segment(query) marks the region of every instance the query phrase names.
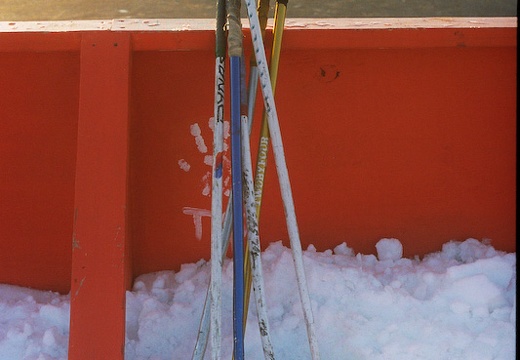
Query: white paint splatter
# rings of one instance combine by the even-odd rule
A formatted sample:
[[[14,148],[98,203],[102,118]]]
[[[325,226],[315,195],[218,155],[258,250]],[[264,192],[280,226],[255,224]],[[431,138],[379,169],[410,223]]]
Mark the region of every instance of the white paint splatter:
[[[204,186],[202,191],[202,195],[205,196],[209,196],[211,192],[211,174],[212,173],[208,172],[202,177],[202,181]]]
[[[229,138],[230,134],[230,122],[228,121],[224,121],[224,127],[223,131],[224,135],[224,139],[225,139]]]
[[[213,156],[209,155],[205,155],[204,159],[204,163],[209,166],[212,166],[213,164]]]
[[[190,125],[190,133],[194,138],[199,153],[204,154],[202,160],[205,165],[212,167],[213,165],[213,155],[208,154],[208,148],[202,135],[201,129],[198,123],[196,122]],[[226,152],[229,148],[229,142],[224,140],[223,151],[224,185],[223,191],[225,196],[230,196],[230,170],[231,164],[230,159]],[[202,185],[202,196],[211,196],[211,183],[212,181],[211,170],[201,177]],[[184,158],[178,161],[179,168],[186,172],[190,171],[191,165]],[[230,135],[230,121],[224,121],[223,132],[224,139],[229,139]],[[215,131],[214,117],[208,119],[207,124],[212,133]]]
[[[181,158],[178,162],[180,169],[186,172],[188,172],[190,170],[191,166],[186,160],[182,159]]]
[[[224,139],[225,140],[229,139],[230,135],[230,122],[228,121],[224,121],[223,133]],[[226,153],[229,149],[229,142],[225,141],[224,140],[223,149]]]
[[[193,218],[194,225],[195,229],[195,237],[199,240],[203,239],[202,238],[203,232],[202,221],[202,217],[211,217],[211,211],[206,209],[195,208],[189,207],[184,207],[183,209],[183,213],[187,215],[191,215]]]
[[[200,153],[207,153],[208,150],[206,145],[204,139],[201,134],[201,130],[198,124],[199,123],[196,123],[190,126],[190,132],[192,136],[194,136],[197,147]]]
[[[225,178],[224,183],[224,195],[228,197],[229,197],[231,192],[230,185],[230,180],[231,178],[229,176]]]

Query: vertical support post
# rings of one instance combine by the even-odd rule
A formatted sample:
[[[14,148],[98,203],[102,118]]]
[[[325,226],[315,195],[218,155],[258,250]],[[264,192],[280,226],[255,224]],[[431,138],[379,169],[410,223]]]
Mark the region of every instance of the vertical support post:
[[[130,39],[129,33],[103,32],[84,33],[81,45],[80,91],[75,190],[75,209],[73,237],[69,360],[92,359],[104,359],[119,360],[124,358],[125,331],[125,295],[131,281],[127,227],[128,124],[129,118]]]

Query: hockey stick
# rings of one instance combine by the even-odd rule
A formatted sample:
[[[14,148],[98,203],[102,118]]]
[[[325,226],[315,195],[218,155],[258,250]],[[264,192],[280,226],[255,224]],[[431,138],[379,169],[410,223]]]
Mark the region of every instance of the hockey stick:
[[[211,278],[207,293],[196,343],[192,357],[195,360],[200,360],[204,357],[209,331],[211,331],[212,359],[220,359],[221,347],[221,313],[222,295],[221,291],[222,279],[222,261],[225,250],[223,246],[222,227],[222,212],[223,142],[224,102],[225,67],[226,45],[226,34],[224,29],[226,21],[226,7],[225,0],[217,0],[216,20],[215,75],[214,128],[212,176],[211,235]],[[210,308],[206,305],[210,297]]]
[[[222,289],[222,208],[223,146],[224,99],[224,83],[226,42],[224,29],[226,9],[224,0],[218,0],[217,5],[216,42],[215,93],[214,126],[213,173],[212,189],[211,226],[211,281],[210,288],[211,308],[210,312],[211,316],[210,333],[212,349],[212,360],[219,360],[221,355]]]
[[[251,56],[250,63],[249,83],[248,100],[248,108],[249,130],[251,133],[251,126],[253,122],[254,111],[255,107],[258,84],[258,71],[253,49]],[[269,9],[269,0],[260,0],[257,10],[262,36],[264,36],[266,27],[267,25]]]
[[[246,0],[247,11],[250,22],[251,34],[253,41],[253,45],[259,71],[259,78],[264,99],[264,105],[266,110],[268,121],[269,131],[271,138],[276,166],[286,218],[289,237],[291,245],[302,306],[307,329],[312,359],[316,360],[320,358],[313,317],[312,310],[303,263],[303,254],[301,246],[292,193],[277,114],[263,43],[257,14],[252,0]]]
[[[247,103],[249,124],[248,122],[249,134],[251,133],[258,85],[258,71],[254,54],[254,49],[251,55],[250,64],[250,68],[248,100]],[[245,245],[244,270],[245,287],[244,300],[244,332],[246,327],[250,299],[251,287],[251,268],[249,252],[249,241]],[[269,0],[261,0],[257,9],[262,35],[264,35],[267,24],[269,8]],[[256,220],[258,223],[259,215],[258,207],[256,210]],[[256,194],[254,190],[252,194]]]
[[[267,158],[269,139],[269,132],[266,112],[264,111],[261,128],[259,147],[256,166],[254,192],[256,208],[256,215],[259,223],[264,180],[267,163]],[[287,5],[287,1],[277,1],[275,10],[274,35],[270,66],[269,70],[271,79],[271,85],[274,93],[276,85],[278,71],[278,67],[281,50],[282,37],[284,28]],[[245,300],[245,313],[247,318],[249,300],[249,296],[251,288],[251,274],[249,268],[249,264],[246,260],[245,275],[245,279],[246,283],[245,288],[246,293]],[[265,26],[261,22],[260,27]]]
[[[244,360],[244,333],[243,329],[244,309],[243,305],[244,293],[244,273],[243,214],[242,173],[241,124],[241,59],[243,50],[242,45],[242,32],[240,18],[240,0],[228,0],[227,16],[228,22],[228,52],[230,59],[231,116],[231,166],[233,202],[233,304],[233,336],[234,340],[233,355],[236,360]]]
[[[270,328],[267,313],[267,306],[261,259],[260,258],[261,253],[258,224],[254,195],[254,190],[253,173],[251,159],[249,122],[246,114],[247,106],[247,99],[245,79],[245,71],[243,71],[241,81],[242,96],[241,98],[242,124],[241,131],[243,184],[245,203],[245,211],[247,226],[247,241],[244,253],[244,275],[249,274],[249,288],[251,285],[251,276],[254,287],[259,330],[261,338],[264,357],[267,360],[274,360],[274,351],[271,340],[270,333]],[[249,292],[244,292],[244,336],[247,319],[247,308],[245,302],[249,300]]]

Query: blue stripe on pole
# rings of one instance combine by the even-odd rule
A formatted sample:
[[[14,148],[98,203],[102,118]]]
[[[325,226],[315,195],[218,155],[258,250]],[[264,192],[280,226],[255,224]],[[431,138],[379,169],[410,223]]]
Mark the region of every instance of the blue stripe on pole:
[[[243,206],[241,154],[241,74],[241,57],[230,57],[231,105],[231,166],[233,201],[233,262],[234,266],[233,291],[233,324],[234,346],[234,360],[244,360],[244,341],[243,330],[244,308],[244,258],[243,253],[244,249],[243,238]]]

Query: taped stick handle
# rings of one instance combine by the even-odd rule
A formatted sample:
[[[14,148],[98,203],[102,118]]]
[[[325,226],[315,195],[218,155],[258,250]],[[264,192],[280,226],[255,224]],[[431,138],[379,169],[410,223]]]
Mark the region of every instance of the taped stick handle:
[[[226,0],[217,0],[216,21],[216,44],[215,53],[216,57],[224,58],[226,55],[226,31],[225,27],[226,23]]]
[[[241,57],[243,52],[242,37],[242,30],[240,18],[240,0],[227,0],[227,16],[228,38],[227,36],[228,44],[228,53],[229,57]]]

